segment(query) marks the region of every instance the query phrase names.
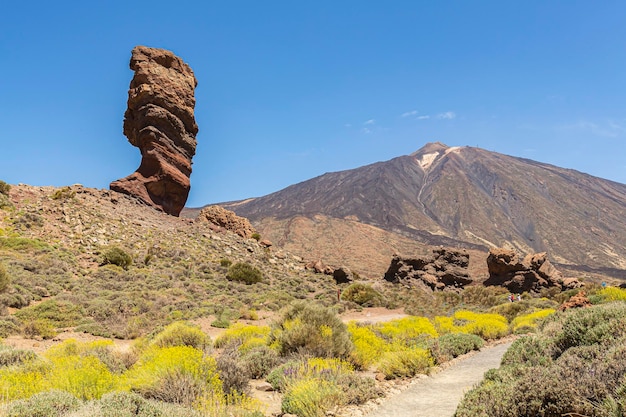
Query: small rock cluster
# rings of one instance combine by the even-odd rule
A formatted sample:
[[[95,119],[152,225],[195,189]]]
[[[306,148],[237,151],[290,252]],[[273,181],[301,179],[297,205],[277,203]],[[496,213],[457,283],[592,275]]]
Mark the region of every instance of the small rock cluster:
[[[305,269],[313,271],[317,273],[321,273],[327,275],[332,275],[334,279],[337,284],[350,283],[354,281],[354,275],[352,271],[348,268],[344,266],[338,267],[333,267],[325,264],[320,260],[315,261],[311,261],[305,264]]]
[[[431,255],[420,257],[408,257],[397,255],[394,256],[388,269],[383,279],[393,283],[399,283],[413,285],[420,282],[428,286],[433,290],[459,290],[474,281],[469,276],[469,253],[463,249],[458,250],[449,248],[438,248],[433,250]]]
[[[515,251],[503,248],[492,248],[489,253],[487,260],[489,277],[483,285],[490,286],[503,286],[513,293],[532,292],[538,292],[544,288],[556,287],[563,290],[578,288],[584,285],[575,278],[565,278],[548,259],[546,252],[530,254],[521,259]]]
[[[237,216],[235,213],[220,206],[215,205],[204,207],[198,215],[197,221],[206,222],[213,226],[217,230],[224,229],[235,233],[244,238],[252,238],[256,232],[255,230],[247,218]],[[268,247],[272,245],[270,241],[263,241],[262,246]]]

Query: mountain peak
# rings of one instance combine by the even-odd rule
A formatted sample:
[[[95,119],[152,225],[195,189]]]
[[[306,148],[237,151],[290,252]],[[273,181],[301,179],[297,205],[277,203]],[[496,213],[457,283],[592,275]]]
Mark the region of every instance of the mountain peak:
[[[427,170],[439,157],[444,156],[451,152],[456,152],[462,148],[458,147],[450,147],[440,142],[434,142],[432,143],[428,143],[421,148],[417,151],[411,154],[411,155],[420,166],[423,170]]]
[[[445,152],[450,147],[445,144],[441,142],[431,142],[426,144],[421,148],[410,155],[416,157],[431,153],[438,152]]]

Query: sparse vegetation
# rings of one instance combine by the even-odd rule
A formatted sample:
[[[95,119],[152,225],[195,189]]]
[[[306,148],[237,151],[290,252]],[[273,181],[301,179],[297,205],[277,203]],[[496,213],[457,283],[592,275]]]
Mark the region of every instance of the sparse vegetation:
[[[126,270],[132,263],[132,257],[125,251],[118,247],[114,246],[114,247],[109,248],[103,253],[102,258],[101,265],[116,265]]]
[[[596,417],[624,415],[626,403],[624,377],[626,373],[626,363],[623,359],[626,352],[626,304],[619,302],[554,314],[541,323],[537,334],[521,338],[515,342],[503,358],[501,368],[490,371],[481,385],[468,393],[457,410],[456,417],[473,416],[565,415],[581,415]]]
[[[11,283],[11,279],[3,263],[0,262],[0,293],[2,293],[6,291]]]
[[[352,283],[341,293],[341,300],[350,301],[364,307],[371,307],[383,305],[383,296],[369,285],[361,283]]]
[[[283,356],[295,353],[308,354],[312,356],[325,357],[348,358],[353,348],[346,326],[333,311],[328,308],[311,303],[297,302],[288,308],[283,314],[281,319],[273,329],[270,335],[270,342]]]
[[[230,281],[235,281],[242,282],[249,285],[257,283],[262,281],[263,277],[262,272],[257,268],[247,263],[238,262],[230,266],[228,272],[226,276]]]

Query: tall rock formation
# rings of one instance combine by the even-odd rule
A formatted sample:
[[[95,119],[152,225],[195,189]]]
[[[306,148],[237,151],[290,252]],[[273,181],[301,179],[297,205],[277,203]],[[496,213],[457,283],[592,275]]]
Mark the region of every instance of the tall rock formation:
[[[146,203],[171,215],[178,216],[186,202],[190,188],[190,179],[192,159],[195,153],[198,128],[194,116],[195,99],[194,90],[197,85],[197,81],[191,68],[172,52],[162,49],[137,46],[132,51],[130,67],[135,73],[130,85],[128,96],[128,107],[125,113],[124,126],[123,130],[130,143],[140,149],[142,158],[139,168],[131,175],[110,184],[112,190],[138,197]]]

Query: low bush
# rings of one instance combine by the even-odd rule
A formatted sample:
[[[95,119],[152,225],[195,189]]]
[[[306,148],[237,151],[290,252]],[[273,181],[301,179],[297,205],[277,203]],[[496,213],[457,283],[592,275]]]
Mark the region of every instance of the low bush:
[[[378,370],[388,379],[403,378],[412,377],[418,374],[427,372],[429,368],[433,366],[434,362],[427,349],[420,348],[415,348],[411,349],[406,349],[388,352],[384,354],[379,363]]]
[[[23,321],[41,320],[45,320],[55,327],[59,328],[76,326],[84,318],[84,312],[81,306],[75,304],[69,301],[50,299],[37,304],[20,310],[15,313],[15,316]]]
[[[277,352],[269,347],[264,345],[253,347],[243,353],[241,358],[242,362],[242,365],[251,378],[258,379],[266,377],[272,369],[279,365],[281,361]]]
[[[132,263],[132,257],[126,252],[120,248],[116,246],[108,248],[102,255],[101,265],[107,265],[109,264],[116,265],[126,270]]]
[[[230,266],[226,276],[228,280],[233,281],[243,282],[248,285],[260,282],[263,280],[263,275],[259,269],[247,263],[239,262]]]
[[[479,350],[484,344],[483,339],[478,336],[472,334],[456,333],[451,334],[445,334],[436,339],[433,339],[429,346],[431,354],[437,363],[442,363],[474,350]]]
[[[361,325],[355,322],[349,322],[348,328],[354,347],[350,358],[353,363],[360,368],[367,368],[375,363],[381,358],[382,354],[390,350],[390,346],[384,339],[380,337],[373,331],[372,326],[366,325]]]
[[[6,291],[9,287],[11,283],[11,278],[2,262],[0,262],[0,293],[2,293]]]
[[[453,317],[445,317],[439,316],[434,318],[437,328],[441,334],[450,333],[463,333],[474,334],[485,339],[496,339],[504,336],[509,333],[509,327],[506,318],[498,314],[488,313],[477,313],[466,310],[461,310],[454,313]]]
[[[321,380],[314,378],[307,378],[294,381],[287,386],[286,391],[281,404],[281,409],[283,413],[295,414],[299,417],[324,417],[327,411],[344,401],[342,389],[335,382]]]
[[[66,186],[66,187],[59,188],[54,191],[50,196],[51,199],[56,200],[67,200],[72,198],[75,197],[76,193],[75,191],[70,188],[71,187]]]
[[[268,335],[270,334],[270,326],[261,326],[249,325],[242,323],[236,323],[229,328],[215,340],[215,347],[220,348],[233,344],[245,350],[252,347],[266,344]]]
[[[0,338],[4,338],[12,334],[16,334],[20,332],[20,328],[19,321],[15,318],[11,316],[5,317],[0,317]]]
[[[0,180],[0,194],[7,196],[8,196],[10,191],[11,187],[9,184],[4,181]]]
[[[624,378],[626,374],[626,337],[624,333],[626,312],[626,306],[622,303],[613,303],[554,314],[538,326],[538,333],[518,339],[505,354],[500,369],[487,372],[483,383],[467,394],[457,409],[456,417],[489,416],[497,417],[582,415],[592,417],[599,417],[623,415],[624,395]]]
[[[545,309],[537,311],[527,314],[518,316],[511,322],[511,326],[513,333],[518,334],[527,333],[535,331],[538,322],[548,316],[554,314],[555,310],[553,309]]]
[[[6,417],[64,417],[69,413],[75,411],[81,406],[81,402],[74,396],[66,391],[56,390],[41,392],[34,395],[27,399],[15,401],[8,404],[6,411]]]
[[[200,396],[222,393],[222,386],[218,373],[215,359],[204,355],[202,351],[189,346],[176,346],[172,347],[162,348],[153,347],[146,350],[135,365],[124,374],[124,385],[133,390],[147,397],[180,404],[185,404],[198,400]]]
[[[369,285],[361,283],[352,283],[341,293],[341,299],[345,301],[349,301],[365,307],[370,307],[381,306],[383,303],[383,296]]]
[[[181,346],[189,346],[201,350],[203,350],[211,346],[211,342],[210,337],[203,332],[200,328],[183,322],[176,322],[169,325],[155,336],[151,343],[160,348],[168,347]]]
[[[348,358],[354,348],[346,326],[334,312],[328,308],[315,304],[298,302],[288,308],[273,328],[269,337],[270,345],[276,348],[283,356],[295,353],[301,353],[319,357],[329,357]]]
[[[53,324],[47,319],[36,319],[34,320],[30,320],[25,322],[22,327],[22,331],[23,335],[29,338],[33,338],[40,337],[45,340],[54,338],[58,333],[55,328]]]
[[[414,340],[434,338],[438,337],[438,333],[434,326],[428,318],[422,317],[409,316],[404,318],[397,319],[380,323],[374,327],[381,335],[389,340],[400,340],[406,342]]]
[[[223,388],[225,394],[229,395],[234,394],[246,394],[249,390],[249,382],[250,376],[240,357],[239,352],[235,349],[228,349],[216,358],[216,362],[217,368]]]
[[[37,354],[33,351],[29,350],[17,349],[7,346],[0,345],[0,367],[12,366],[19,365],[25,362],[34,360],[37,358]]]

